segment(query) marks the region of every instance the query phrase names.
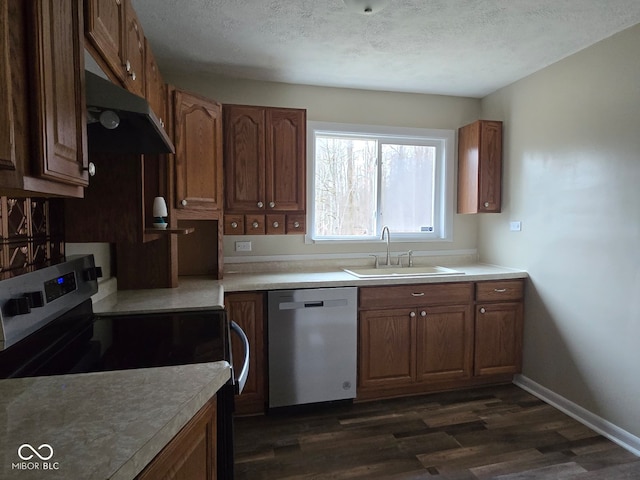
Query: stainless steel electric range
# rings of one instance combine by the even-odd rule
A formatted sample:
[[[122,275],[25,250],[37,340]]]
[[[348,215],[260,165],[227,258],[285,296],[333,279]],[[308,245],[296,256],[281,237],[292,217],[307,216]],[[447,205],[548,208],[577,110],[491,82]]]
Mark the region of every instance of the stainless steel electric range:
[[[238,377],[234,376],[218,393],[218,479],[233,479],[233,421],[234,395],[241,390],[247,375],[249,347],[243,332],[229,320],[223,309],[125,315],[98,316],[93,313],[91,297],[98,289],[97,278],[102,275],[92,255],[71,257],[67,262],[32,272],[0,282],[0,378],[11,378],[118,370],[177,365],[225,360],[233,365],[230,343],[230,336],[232,329],[240,336],[245,346],[245,361]]]

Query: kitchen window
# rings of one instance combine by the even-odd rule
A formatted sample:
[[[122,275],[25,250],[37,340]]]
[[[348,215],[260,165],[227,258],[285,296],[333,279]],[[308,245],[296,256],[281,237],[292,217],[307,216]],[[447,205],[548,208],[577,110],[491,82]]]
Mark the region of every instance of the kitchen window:
[[[453,209],[453,154],[455,134],[453,130],[439,130],[308,122],[309,198],[309,232],[306,240],[312,242],[335,241],[366,241],[379,239],[383,226],[388,226],[395,240],[415,241],[438,240],[451,240]]]

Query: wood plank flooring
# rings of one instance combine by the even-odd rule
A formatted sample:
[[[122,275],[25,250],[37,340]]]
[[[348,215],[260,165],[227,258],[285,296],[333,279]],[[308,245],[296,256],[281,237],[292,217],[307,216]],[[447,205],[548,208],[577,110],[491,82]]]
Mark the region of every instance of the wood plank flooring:
[[[420,479],[480,480],[489,479],[512,480],[556,480],[565,479],[588,480],[640,480],[640,459],[627,451],[514,385],[505,385],[471,390],[357,404],[336,404],[271,413],[265,416],[235,418],[236,480],[381,479],[407,480]]]

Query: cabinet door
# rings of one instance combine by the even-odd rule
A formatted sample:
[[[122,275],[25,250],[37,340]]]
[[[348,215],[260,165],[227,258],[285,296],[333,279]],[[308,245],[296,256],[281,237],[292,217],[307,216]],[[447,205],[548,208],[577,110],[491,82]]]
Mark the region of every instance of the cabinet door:
[[[86,121],[84,86],[84,42],[81,32],[83,21],[81,2],[77,0],[49,0],[32,2],[32,19],[35,27],[32,31],[33,65],[33,93],[32,102],[36,116],[35,128],[37,132],[35,167],[39,177],[79,186],[88,186],[88,173],[83,169],[87,167]]]
[[[523,308],[522,303],[496,303],[494,304],[479,304],[476,308],[475,343],[475,364],[474,371],[475,375],[485,375],[517,373],[521,371],[522,354]]]
[[[145,68],[146,96],[151,108],[158,118],[162,126],[165,127],[166,115],[166,101],[167,89],[152,51],[148,43],[145,38]]]
[[[85,0],[85,34],[90,43],[113,74],[119,81],[124,83],[126,74],[124,68],[125,7],[124,0]]]
[[[174,117],[176,151],[175,158],[176,180],[176,208],[196,212],[217,211],[222,208],[222,145],[221,106],[216,102],[188,93],[176,90],[174,96]]]
[[[181,480],[188,479],[213,480],[217,477],[216,452],[216,396],[202,408],[136,478],[136,480]]]
[[[473,323],[472,308],[466,304],[459,306],[427,307],[418,309],[417,322],[417,375],[418,381],[427,381],[432,382],[470,378],[472,374],[473,360]]]
[[[266,173],[267,191],[266,206],[268,211],[295,211],[304,212],[306,203],[305,193],[306,187],[306,110],[270,108],[266,110],[267,139],[266,148]]]
[[[480,120],[459,129],[458,142],[458,202],[457,209],[458,213],[495,213],[501,211],[502,128],[502,122],[495,121]]]
[[[480,212],[501,212],[501,184],[502,152],[502,122],[481,121],[480,141],[479,184],[479,191],[478,208]]]
[[[231,320],[236,322],[247,335],[250,345],[250,355],[249,374],[242,394],[236,397],[235,404],[236,412],[240,414],[259,413],[263,412],[265,404],[264,347],[264,323],[263,318],[264,302],[262,293],[250,292],[252,293],[232,293],[225,295],[225,307]],[[232,350],[234,371],[238,374],[242,366],[244,354],[241,343],[236,334],[232,334]]]
[[[12,79],[11,74],[12,68],[12,60],[10,52],[10,34],[9,1],[3,1],[0,5],[0,65],[2,65],[2,70],[0,70],[0,169],[5,169],[16,170],[16,157],[15,130],[13,108]]]
[[[265,188],[265,109],[261,107],[224,105],[224,147],[225,151],[224,160],[226,210],[236,213],[264,211],[266,199]]]
[[[387,387],[411,385],[415,378],[415,328],[415,312],[410,309],[390,309],[384,310],[361,311],[359,322],[359,360],[358,383],[359,387]]]
[[[133,7],[131,0],[122,0],[126,4],[125,17],[124,65],[126,77],[125,80],[125,85],[128,90],[142,97],[145,97],[145,40],[143,30]]]

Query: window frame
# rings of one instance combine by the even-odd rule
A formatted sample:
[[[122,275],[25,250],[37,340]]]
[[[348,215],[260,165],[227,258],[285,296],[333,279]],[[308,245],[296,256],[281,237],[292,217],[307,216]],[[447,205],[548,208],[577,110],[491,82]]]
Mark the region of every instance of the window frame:
[[[455,164],[455,130],[384,126],[313,121],[307,121],[307,199],[307,223],[309,227],[305,236],[305,243],[367,243],[379,241],[379,235],[355,236],[328,236],[318,237],[315,232],[315,157],[316,135],[354,136],[369,139],[382,140],[387,143],[436,146],[436,163],[434,203],[434,232],[392,233],[394,242],[453,242],[453,228],[455,184],[454,168]],[[383,226],[380,221],[380,211],[377,212],[376,227],[380,231]],[[381,192],[378,183],[376,203],[379,208]]]

